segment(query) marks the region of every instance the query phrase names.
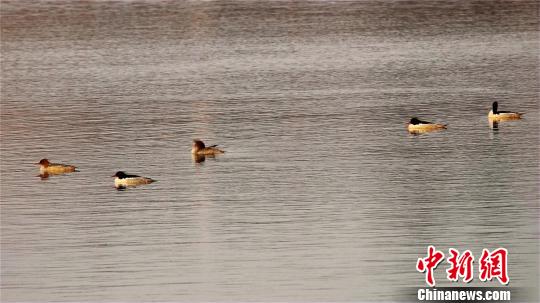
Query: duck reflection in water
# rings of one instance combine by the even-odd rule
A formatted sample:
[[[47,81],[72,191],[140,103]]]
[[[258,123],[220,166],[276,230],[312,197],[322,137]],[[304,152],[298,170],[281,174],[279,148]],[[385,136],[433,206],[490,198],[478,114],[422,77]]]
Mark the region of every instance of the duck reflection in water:
[[[216,161],[218,161],[218,157],[215,155],[202,155],[192,154],[192,159],[194,163],[199,164],[204,164],[202,163],[206,161],[206,159],[212,159]]]
[[[44,172],[46,173],[41,173],[38,175],[37,176],[38,178],[39,176],[41,180],[46,180],[50,177],[49,173]]]
[[[204,155],[192,154],[192,159],[195,163],[199,164],[205,161],[206,160],[206,156]]]
[[[489,119],[488,119],[491,130],[492,128],[494,131],[498,131],[499,127],[499,122],[495,120]]]

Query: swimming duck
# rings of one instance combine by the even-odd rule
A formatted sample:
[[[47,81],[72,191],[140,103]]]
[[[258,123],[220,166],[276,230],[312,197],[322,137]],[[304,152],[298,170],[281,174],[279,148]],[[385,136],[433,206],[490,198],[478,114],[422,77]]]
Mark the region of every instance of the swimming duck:
[[[407,128],[409,132],[414,133],[426,132],[439,130],[448,128],[445,126],[447,125],[434,123],[420,120],[418,118],[414,117],[410,120],[410,121]]]
[[[489,112],[487,117],[491,120],[503,121],[510,120],[516,120],[520,119],[523,114],[523,113],[504,111],[498,111],[498,101],[497,103],[496,101],[492,103],[492,108]]]
[[[153,179],[136,175],[131,175],[126,173],[122,171],[119,171],[114,175],[111,177],[115,177],[115,186],[118,187],[134,186],[156,182]]]
[[[226,152],[216,147],[218,145],[214,145],[207,147],[206,147],[203,141],[196,139],[193,140],[192,149],[192,154],[196,155],[200,155],[213,156],[219,154],[225,153]]]
[[[35,163],[39,165],[40,165],[40,174],[43,175],[48,175],[61,174],[73,172],[77,171],[77,167],[70,165],[60,164],[56,163],[52,163],[47,159],[41,159],[39,163]]]

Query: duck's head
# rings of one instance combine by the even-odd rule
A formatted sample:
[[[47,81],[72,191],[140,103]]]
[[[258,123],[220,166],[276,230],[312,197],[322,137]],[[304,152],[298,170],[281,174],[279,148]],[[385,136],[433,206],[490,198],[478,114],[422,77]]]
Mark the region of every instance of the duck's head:
[[[45,159],[41,159],[38,163],[35,163],[45,167],[48,167],[50,163],[48,159],[44,158]]]
[[[492,103],[492,110],[493,114],[497,114],[498,112],[498,102],[496,101]]]
[[[205,148],[205,146],[204,142],[198,139],[194,139],[193,142],[192,146],[192,150],[200,150]]]
[[[115,177],[121,179],[125,178],[127,176],[123,171],[119,171],[117,172],[112,176],[110,177]]]
[[[414,117],[410,120],[410,124],[411,124],[415,125],[420,124],[420,120],[416,117]]]

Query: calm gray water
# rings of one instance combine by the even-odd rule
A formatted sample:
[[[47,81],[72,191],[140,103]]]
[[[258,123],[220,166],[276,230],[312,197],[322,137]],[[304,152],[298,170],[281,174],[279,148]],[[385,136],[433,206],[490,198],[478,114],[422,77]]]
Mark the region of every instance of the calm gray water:
[[[529,287],[532,301],[538,301],[539,100],[538,1],[234,1],[8,1],[1,2],[1,301],[398,301],[404,299],[404,288],[425,286],[424,275],[415,270],[416,259],[424,256],[430,243],[447,254],[449,248],[470,249],[477,258],[483,249],[508,248],[510,286]],[[492,101],[499,101],[500,108],[526,112],[524,120],[500,124],[498,131],[490,129],[486,116]],[[190,151],[193,137],[222,146],[227,154],[198,164],[192,161]],[[119,170],[155,178],[157,183],[117,192],[110,176]],[[35,162],[42,158],[78,166],[80,172],[40,180]],[[450,125],[446,131],[416,136],[406,133],[405,124],[413,116]],[[443,264],[434,272],[439,286],[448,286]],[[500,285],[478,281],[476,258],[473,286]]]

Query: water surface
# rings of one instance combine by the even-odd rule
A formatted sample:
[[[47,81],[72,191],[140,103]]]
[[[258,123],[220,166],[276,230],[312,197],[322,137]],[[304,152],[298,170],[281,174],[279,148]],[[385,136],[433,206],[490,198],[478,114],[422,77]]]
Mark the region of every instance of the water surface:
[[[416,261],[430,244],[445,252],[451,247],[470,250],[479,258],[482,249],[508,248],[511,285],[535,289],[538,284],[539,117],[538,96],[538,3],[534,1],[274,1],[266,2],[236,1],[9,1],[1,1],[2,46],[1,138],[1,301],[395,301],[403,299],[403,288],[424,286],[424,276],[415,270]],[[78,166],[81,172],[40,180],[35,162],[45,158]],[[115,191],[111,177],[117,170],[148,176],[159,182],[125,191]],[[490,128],[486,116],[492,101],[499,101],[500,108],[525,112],[524,120],[500,124],[498,131]],[[225,148],[226,155],[197,164],[192,161],[190,151],[193,137]],[[450,125],[446,131],[416,136],[406,133],[405,124],[413,116]],[[437,285],[447,285],[443,265],[436,272]],[[486,286],[475,278],[473,286]]]

